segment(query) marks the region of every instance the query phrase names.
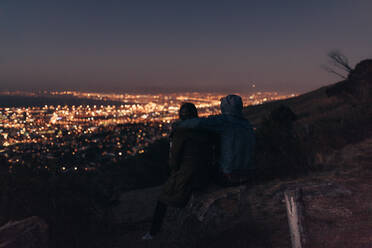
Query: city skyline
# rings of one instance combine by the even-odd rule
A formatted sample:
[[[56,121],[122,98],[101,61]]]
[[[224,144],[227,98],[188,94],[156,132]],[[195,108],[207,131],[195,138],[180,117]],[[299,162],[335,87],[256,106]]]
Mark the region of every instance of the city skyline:
[[[172,123],[178,119],[179,106],[185,102],[193,102],[197,108],[200,118],[220,113],[220,99],[225,95],[208,93],[158,94],[114,94],[81,92],[73,91],[59,92],[55,91],[46,93],[30,93],[14,92],[0,93],[0,156],[6,156],[10,172],[14,166],[27,166],[45,170],[55,169],[64,172],[74,172],[95,170],[99,166],[112,162],[116,163],[127,158],[145,153],[148,147],[155,142],[168,137]],[[295,97],[295,94],[283,95],[276,92],[258,92],[253,94],[241,95],[245,106],[261,104],[267,102]],[[17,105],[2,106],[2,101],[8,102],[12,97],[16,97]],[[1,97],[10,97],[5,101]],[[97,157],[98,152],[102,157]],[[38,104],[29,105],[33,102]],[[24,105],[20,104],[23,100]]]
[[[0,91],[9,90],[72,90],[106,92],[180,92],[184,91],[219,92],[246,92],[271,90],[302,93],[340,80],[334,75],[328,73],[320,67],[327,62],[327,54],[330,50],[339,49],[349,57],[352,67],[361,60],[372,56],[370,45],[372,41],[371,18],[372,1],[320,1],[302,2],[290,0],[284,1],[193,1],[183,2],[165,1],[157,2],[145,1],[128,3],[123,1],[68,1],[58,2],[37,0],[32,2],[24,0],[16,1],[5,1],[0,2]]]

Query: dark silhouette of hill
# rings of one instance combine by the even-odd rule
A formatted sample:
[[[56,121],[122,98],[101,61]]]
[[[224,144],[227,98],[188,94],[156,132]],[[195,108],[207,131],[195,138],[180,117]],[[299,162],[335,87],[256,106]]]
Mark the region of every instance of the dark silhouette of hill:
[[[337,200],[324,205],[320,202],[314,202],[313,209],[317,209],[318,216],[335,217],[336,223],[321,219],[316,220],[317,226],[321,222],[322,228],[317,239],[327,241],[327,247],[370,247],[372,243],[369,233],[360,230],[370,230],[369,204],[371,183],[370,185],[372,156],[370,155],[372,131],[372,76],[368,73],[372,68],[372,63],[368,60],[360,62],[350,74],[348,79],[293,98],[249,107],[244,110],[245,116],[255,124],[257,137],[256,164],[258,168],[257,181],[238,194],[237,198],[201,198],[199,202],[194,202],[190,207],[180,211],[177,218],[167,220],[165,231],[156,239],[147,243],[140,240],[140,236],[147,230],[143,224],[133,225],[114,241],[112,246],[130,244],[131,247],[186,247],[290,247],[290,238],[283,195],[284,190],[302,185],[316,190],[324,187],[324,193]],[[194,211],[193,207],[215,201],[208,209],[202,212],[213,217],[202,221],[195,220],[199,213]],[[137,198],[142,200],[157,191],[153,189],[134,192]],[[229,220],[229,213],[239,207],[239,214]],[[330,239],[327,235],[330,231],[338,239]],[[123,195],[133,201],[133,194]],[[191,216],[179,221],[180,216]],[[144,199],[141,206],[148,205]],[[221,226],[223,230],[217,231]],[[364,69],[360,71],[361,65]]]
[[[105,101],[89,99],[79,98],[68,96],[29,96],[7,95],[0,95],[0,107],[29,107],[51,105],[63,105],[61,106],[68,105],[109,105],[123,105],[126,103],[115,101]]]
[[[372,110],[371,106],[372,100],[372,60],[364,60],[355,67],[346,80],[336,83],[296,97],[255,106],[249,106],[244,111],[245,116],[257,127],[257,136],[256,165],[265,173],[264,177],[275,178],[287,175],[295,175],[301,172],[305,173],[315,169],[320,164],[324,163],[325,158],[328,154],[349,144],[361,141],[372,134]],[[275,113],[281,111],[291,120],[277,120]],[[293,111],[294,119],[287,112]]]
[[[321,118],[324,113],[334,111],[338,109],[346,108],[350,106],[358,108],[366,105],[367,102],[370,102],[372,94],[372,59],[368,59],[362,61],[356,65],[355,69],[350,73],[347,79],[328,86],[325,86],[313,91],[291,98],[247,107],[244,111],[245,117],[249,119],[253,124],[258,125],[260,124],[264,117],[268,116],[270,112],[282,105],[287,106],[292,109],[299,119],[305,122],[315,118]]]

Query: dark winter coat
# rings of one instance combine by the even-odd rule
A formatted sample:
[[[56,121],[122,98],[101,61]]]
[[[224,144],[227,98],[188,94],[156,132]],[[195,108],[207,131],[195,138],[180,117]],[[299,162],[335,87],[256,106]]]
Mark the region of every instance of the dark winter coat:
[[[198,129],[177,128],[172,134],[172,144],[170,148],[170,153],[169,164],[171,172],[170,176],[163,187],[163,190],[159,200],[164,203],[176,207],[184,207],[187,203],[193,190],[199,189],[206,186],[210,179],[212,167],[212,160],[214,152],[214,146],[213,145],[216,139],[212,133],[204,130]]]
[[[253,153],[255,145],[255,137],[253,129],[249,121],[244,118],[242,114],[241,105],[239,108],[239,104],[234,104],[233,100],[237,100],[233,98],[228,101],[224,98],[221,102],[221,115],[213,116],[206,118],[197,118],[183,121],[179,125],[180,127],[187,128],[202,128],[206,130],[209,130],[218,134],[220,140],[219,145],[220,155],[217,162],[220,172],[227,174],[250,175],[255,168],[253,161]]]

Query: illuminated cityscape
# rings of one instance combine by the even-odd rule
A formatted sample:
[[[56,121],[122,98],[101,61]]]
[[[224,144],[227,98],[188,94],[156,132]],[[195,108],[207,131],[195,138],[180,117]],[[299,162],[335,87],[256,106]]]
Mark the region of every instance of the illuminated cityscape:
[[[168,135],[172,121],[176,120],[179,107],[184,102],[192,102],[197,106],[200,116],[214,115],[219,113],[220,98],[226,95],[213,93],[153,94],[112,94],[66,91],[62,92],[44,92],[38,93],[16,92],[1,92],[0,96],[43,97],[49,99],[66,99],[90,100],[94,101],[95,105],[85,104],[77,105],[73,104],[33,106],[13,107],[0,107],[0,154],[4,156],[11,165],[10,170],[15,166],[37,166],[37,168],[52,169],[63,171],[92,170],[104,164],[111,163],[116,163],[131,156],[144,153],[147,147],[155,141]],[[250,94],[241,95],[246,106],[291,97],[295,94],[284,95],[274,92],[258,92]]]

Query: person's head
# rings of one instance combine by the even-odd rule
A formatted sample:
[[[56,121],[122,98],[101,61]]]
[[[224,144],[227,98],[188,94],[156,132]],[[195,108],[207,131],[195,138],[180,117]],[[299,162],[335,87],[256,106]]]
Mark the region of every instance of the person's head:
[[[185,120],[195,118],[199,117],[198,116],[197,110],[194,104],[190,103],[186,102],[188,103],[183,103],[180,108],[179,113],[179,117],[181,120]]]
[[[224,114],[229,115],[242,116],[243,103],[241,97],[237,95],[228,95],[228,96],[221,98],[221,105],[220,103],[221,113]]]

